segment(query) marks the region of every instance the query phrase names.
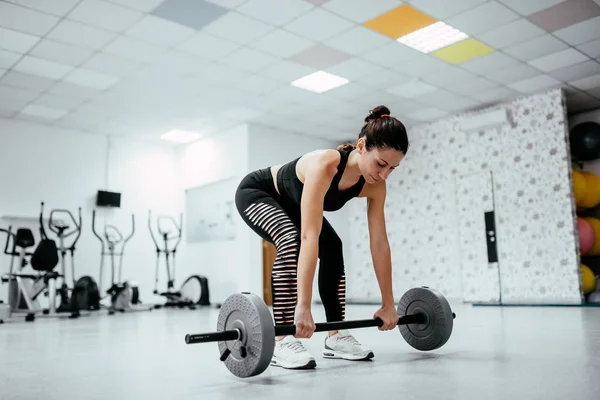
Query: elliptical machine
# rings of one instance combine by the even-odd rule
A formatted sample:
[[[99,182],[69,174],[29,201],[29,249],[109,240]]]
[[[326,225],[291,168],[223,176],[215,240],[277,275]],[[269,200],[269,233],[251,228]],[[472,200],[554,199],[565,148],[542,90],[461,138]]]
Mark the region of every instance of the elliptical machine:
[[[97,310],[100,308],[98,287],[94,279],[88,275],[76,280],[75,276],[74,255],[76,244],[80,237],[82,224],[81,207],[79,207],[79,224],[75,219],[70,211],[65,209],[51,209],[47,228],[57,235],[59,242],[57,250],[60,254],[61,270],[62,284],[57,291],[60,298],[60,304],[56,311],[58,313],[71,313],[70,318],[76,318],[81,315],[80,310]],[[70,253],[71,261],[71,278],[73,285],[71,289],[67,283],[66,268],[66,256],[68,251]],[[50,241],[47,237],[43,222],[44,202],[41,202],[40,223],[40,235]],[[63,214],[68,215],[74,226],[73,230],[67,232],[71,227],[63,220],[57,219],[56,214]],[[67,248],[65,244],[65,239],[73,235],[76,235],[71,245]],[[49,301],[54,302],[53,296]]]
[[[208,282],[206,277],[195,275],[188,277],[181,286],[179,291],[175,291],[175,258],[177,249],[182,237],[182,221],[183,217],[180,213],[179,225],[172,216],[158,216],[157,221],[157,229],[164,242],[164,249],[160,248],[153,232],[151,213],[149,209],[148,220],[148,225],[152,239],[155,245],[157,258],[156,261],[154,294],[160,295],[166,297],[167,301],[164,305],[155,305],[156,308],[167,307],[173,307],[195,309],[199,305],[210,305],[209,298]],[[165,257],[167,276],[167,292],[158,292],[159,270],[161,252],[164,253]],[[175,241],[174,245],[170,249],[169,241]],[[165,228],[165,223],[171,226],[171,229]],[[171,270],[170,257],[172,261],[172,268]]]
[[[99,235],[96,230],[96,210],[93,210],[92,219],[92,230],[94,234],[101,242],[101,256],[99,282],[100,293],[102,290],[102,284],[104,260],[104,256],[109,256],[111,261],[111,286],[105,291],[110,297],[109,315],[113,314],[117,311],[123,312],[136,311],[150,311],[153,307],[142,306],[139,297],[139,288],[135,282],[126,281],[122,282],[122,264],[124,252],[126,244],[133,236],[135,232],[135,218],[133,213],[131,216],[131,222],[132,226],[131,233],[125,239],[116,226],[110,225],[104,225],[104,238]],[[119,257],[118,272],[118,280],[115,280],[115,256]],[[115,250],[120,243],[121,245],[120,251]],[[105,251],[105,245],[108,251]]]

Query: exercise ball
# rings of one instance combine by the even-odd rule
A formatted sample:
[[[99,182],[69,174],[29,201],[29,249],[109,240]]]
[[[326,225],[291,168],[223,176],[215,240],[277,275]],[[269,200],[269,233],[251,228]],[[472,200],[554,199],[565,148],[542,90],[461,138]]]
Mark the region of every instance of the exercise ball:
[[[571,129],[569,136],[571,153],[576,160],[585,161],[594,160],[600,158],[600,124],[591,121],[587,121],[576,125]]]
[[[588,222],[591,226],[594,232],[595,239],[592,248],[588,251],[586,255],[600,255],[600,220],[596,218],[592,217],[585,217],[584,220]]]
[[[590,303],[596,304],[600,303],[600,291],[596,291],[592,293],[588,296],[587,302]]]
[[[580,171],[574,170],[572,172],[572,183],[575,202],[576,206],[580,208],[582,200],[584,198],[586,191],[586,178]]]
[[[594,292],[596,289],[596,278],[594,274],[590,268],[586,264],[581,264],[582,276],[582,283],[584,296]]]
[[[580,201],[579,207],[584,209],[596,207],[600,202],[600,177],[591,172],[587,171],[581,171],[580,173],[584,176],[586,189],[584,194]]]
[[[579,246],[581,255],[587,255],[589,251],[593,248],[596,238],[594,230],[589,222],[582,218],[578,217],[577,220],[579,236]]]

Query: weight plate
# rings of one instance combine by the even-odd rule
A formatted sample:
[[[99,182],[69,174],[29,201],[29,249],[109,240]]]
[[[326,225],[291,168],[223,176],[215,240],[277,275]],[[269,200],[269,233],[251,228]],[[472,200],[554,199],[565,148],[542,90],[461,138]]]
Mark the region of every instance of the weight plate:
[[[217,326],[218,331],[239,329],[242,337],[238,340],[226,341],[219,341],[218,346],[220,354],[224,353],[227,348],[231,352],[224,362],[229,371],[237,377],[244,378],[259,375],[269,366],[273,356],[275,344],[275,329],[273,320],[268,307],[261,298],[254,294],[242,293],[229,296],[222,305],[219,312]],[[246,351],[245,357],[242,356],[242,346]]]
[[[397,311],[400,316],[422,313],[426,316],[426,322],[421,324],[398,325],[401,334],[409,345],[418,350],[427,351],[439,348],[447,342],[451,335],[453,328],[453,314],[449,304],[443,295],[439,292],[433,289],[426,287],[421,287],[408,290],[399,301]]]

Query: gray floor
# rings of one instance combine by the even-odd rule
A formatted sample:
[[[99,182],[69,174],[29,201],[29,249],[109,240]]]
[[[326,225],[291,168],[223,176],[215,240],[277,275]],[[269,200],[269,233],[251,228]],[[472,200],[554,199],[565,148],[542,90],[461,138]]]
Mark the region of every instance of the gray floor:
[[[87,399],[230,399],[243,396],[250,399],[269,398],[304,399],[313,396],[335,399],[401,398],[408,399],[466,399],[470,398],[507,399],[561,399],[600,399],[600,308],[486,308],[452,305],[457,316],[453,337],[442,349],[429,353],[418,352],[407,345],[397,331],[380,332],[375,328],[354,330],[355,336],[374,350],[376,358],[370,362],[353,362],[321,359],[320,354],[324,333],[317,333],[305,346],[317,357],[318,369],[309,371],[293,371],[270,367],[260,376],[242,380],[233,376],[219,361],[216,343],[189,345],[184,344],[184,333],[214,331],[218,310],[157,310],[147,313],[90,316],[76,320],[38,320],[33,323],[11,323],[0,325],[0,399]],[[348,319],[370,318],[375,306],[348,306]],[[315,320],[323,321],[321,306],[314,305]]]

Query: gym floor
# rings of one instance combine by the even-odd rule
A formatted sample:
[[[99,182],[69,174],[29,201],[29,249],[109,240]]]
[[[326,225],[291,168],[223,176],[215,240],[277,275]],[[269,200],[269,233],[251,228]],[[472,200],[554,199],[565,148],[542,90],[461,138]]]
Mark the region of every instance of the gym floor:
[[[325,333],[318,333],[304,343],[317,359],[317,370],[295,371],[271,367],[258,377],[239,379],[232,375],[219,360],[216,343],[189,345],[184,344],[184,334],[214,331],[218,313],[216,308],[196,310],[164,310],[107,316],[104,311],[77,320],[39,319],[33,323],[13,322],[0,325],[1,395],[2,400],[25,399],[63,400],[68,399],[229,399],[243,396],[249,399],[305,399],[311,396],[338,399],[392,398],[449,400],[474,398],[503,399],[557,399],[598,400],[600,391],[600,308],[480,307],[452,304],[457,316],[452,337],[444,347],[434,352],[424,353],[411,349],[397,331],[379,332],[376,328],[354,329],[355,336],[374,350],[375,360],[364,362],[351,362],[340,360],[324,360],[320,355]],[[377,306],[349,305],[347,319],[370,318]],[[312,308],[315,321],[324,321],[322,307],[317,304]]]

